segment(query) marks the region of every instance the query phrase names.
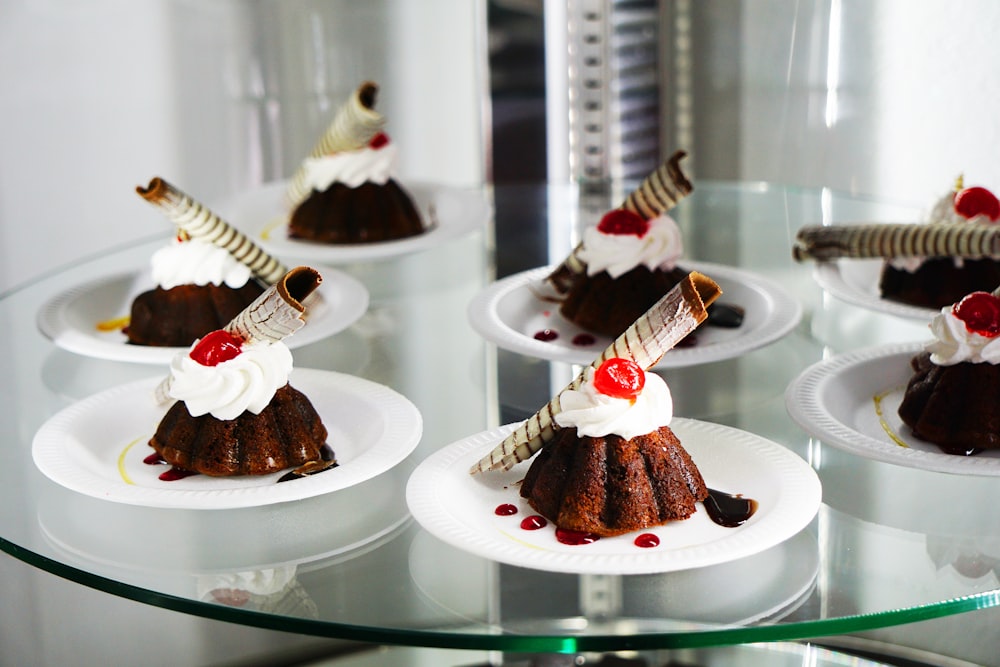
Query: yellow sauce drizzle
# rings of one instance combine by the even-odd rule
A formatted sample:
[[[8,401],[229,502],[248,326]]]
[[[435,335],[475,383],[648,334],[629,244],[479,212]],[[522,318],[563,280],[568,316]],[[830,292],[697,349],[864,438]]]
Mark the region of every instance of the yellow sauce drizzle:
[[[124,316],[104,321],[98,322],[96,326],[97,330],[104,332],[121,330],[128,326],[130,319],[129,315]]]
[[[264,227],[260,234],[260,238],[263,240],[268,240],[272,232],[279,227],[284,226],[286,222],[285,216],[277,216]]]
[[[127,454],[134,445],[144,438],[140,437],[127,444],[118,457],[117,464],[118,471],[120,476],[125,483],[133,486],[135,483],[126,472],[125,465],[125,459]]]
[[[882,402],[884,398],[901,387],[896,387],[873,396],[873,400],[876,414],[878,416],[880,424],[883,430],[888,436],[892,440],[900,447],[909,448],[909,445],[893,430],[884,417],[882,406]]]

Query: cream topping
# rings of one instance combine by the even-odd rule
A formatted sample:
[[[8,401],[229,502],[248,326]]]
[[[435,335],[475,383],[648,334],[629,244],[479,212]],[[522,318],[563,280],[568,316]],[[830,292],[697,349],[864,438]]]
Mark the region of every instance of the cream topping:
[[[221,420],[233,420],[246,411],[257,415],[268,405],[277,390],[286,384],[292,368],[292,353],[282,341],[271,343],[244,343],[238,356],[213,366],[205,366],[192,359],[189,352],[178,353],[171,362],[169,396],[184,403],[193,417],[209,414]]]
[[[151,270],[153,281],[164,289],[170,289],[179,285],[192,284],[203,286],[210,284],[218,286],[224,284],[231,288],[237,289],[243,286],[250,280],[252,273],[249,267],[235,258],[226,250],[210,242],[195,238],[182,241],[176,238],[170,244],[155,251],[151,258]]]
[[[682,234],[677,224],[670,216],[664,214],[648,221],[649,227],[642,237],[632,234],[607,234],[602,232],[595,226],[585,230],[579,257],[587,266],[587,273],[592,276],[606,270],[612,278],[617,278],[642,264],[652,271],[657,269],[672,270],[683,252]]]
[[[936,339],[926,344],[925,349],[931,353],[931,361],[938,365],[947,366],[965,362],[1000,364],[1000,336],[990,337],[969,331],[965,323],[952,312],[952,305],[941,309],[929,326]]]
[[[310,190],[324,191],[337,181],[355,189],[367,181],[383,185],[391,178],[395,170],[398,158],[398,152],[394,143],[390,143],[375,149],[366,146],[356,150],[339,152],[334,154],[315,158],[306,158],[303,163],[305,187]]]
[[[600,393],[593,387],[594,367],[586,369],[584,381],[579,388],[565,391],[560,397],[561,410],[553,417],[558,425],[565,428],[575,427],[580,436],[600,437],[612,434],[628,439],[653,432],[662,426],[669,425],[673,415],[673,404],[669,388],[661,377],[645,371],[643,389],[635,399],[617,398]]]

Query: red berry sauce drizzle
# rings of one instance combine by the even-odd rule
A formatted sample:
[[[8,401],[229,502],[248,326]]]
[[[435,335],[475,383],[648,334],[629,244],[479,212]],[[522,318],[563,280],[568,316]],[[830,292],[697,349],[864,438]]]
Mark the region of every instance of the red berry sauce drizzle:
[[[730,494],[709,488],[709,495],[703,504],[710,519],[720,526],[734,528],[744,524],[758,510],[758,502],[738,494]],[[600,536],[589,532],[568,530],[556,527],[555,536],[560,543],[572,546],[590,544],[599,540]],[[519,526],[522,530],[531,531],[538,530],[548,525],[548,520],[538,514],[532,514],[520,520]],[[660,546],[660,538],[652,533],[642,533],[635,537],[633,544],[639,548],[654,548]],[[498,516],[515,516],[519,509],[513,504],[505,503],[497,506],[493,513]]]

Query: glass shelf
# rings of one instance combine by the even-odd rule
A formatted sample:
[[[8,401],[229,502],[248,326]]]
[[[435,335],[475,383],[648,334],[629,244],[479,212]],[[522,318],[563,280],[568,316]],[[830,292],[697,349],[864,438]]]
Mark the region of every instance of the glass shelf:
[[[31,461],[32,435],[51,415],[81,398],[121,383],[162,374],[163,368],[86,358],[62,350],[39,334],[33,316],[45,301],[84,281],[123,270],[143,271],[160,238],[113,250],[1,295],[0,315],[8,333],[8,351],[0,361],[9,388],[0,419],[6,464],[0,468],[0,549],[36,567],[111,594],[202,617],[303,634],[421,647],[544,652],[600,651],[687,648],[828,636],[915,622],[999,605],[1000,525],[980,509],[996,494],[993,479],[916,470],[853,456],[812,439],[785,414],[784,390],[804,367],[829,355],[877,343],[923,340],[926,326],[835,301],[811,277],[812,266],[792,262],[789,244],[798,226],[822,222],[910,220],[919,213],[911,207],[854,198],[841,193],[748,183],[700,183],[676,210],[690,258],[740,267],[779,282],[805,306],[802,323],[783,339],[734,359],[666,371],[679,415],[749,430],[789,448],[811,464],[824,484],[824,504],[807,529],[775,547],[731,563],[666,574],[621,576],[555,574],[499,564],[440,542],[409,518],[404,497],[406,479],[420,461],[449,442],[531,415],[574,372],[571,366],[500,351],[474,333],[466,318],[466,304],[493,279],[561,260],[583,228],[620,200],[622,187],[584,193],[573,187],[504,186],[488,192],[497,213],[492,227],[406,257],[337,266],[365,283],[371,294],[370,310],[356,325],[326,340],[295,350],[296,366],[347,372],[391,387],[411,399],[423,414],[424,432],[417,449],[400,466],[349,489],[296,502],[232,510],[167,510],[118,504],[70,492],[41,475]]]

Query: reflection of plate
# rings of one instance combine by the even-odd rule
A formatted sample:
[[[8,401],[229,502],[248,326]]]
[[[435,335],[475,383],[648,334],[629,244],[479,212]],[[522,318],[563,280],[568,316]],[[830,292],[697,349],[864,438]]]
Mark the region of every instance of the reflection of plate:
[[[525,461],[507,472],[469,475],[469,468],[516,427],[516,423],[468,437],[436,452],[418,466],[407,485],[407,501],[414,518],[439,539],[474,554],[516,566],[559,572],[607,574],[637,574],[674,571],[726,562],[760,552],[791,537],[809,523],[819,508],[821,491],[817,475],[804,461],[782,446],[744,431],[696,420],[676,419],[670,425],[697,464],[709,487],[757,499],[761,505],[755,515],[740,528],[724,528],[713,523],[702,507],[689,519],[646,530],[660,537],[659,547],[646,549],[635,546],[633,533],[579,546],[562,545],[555,538],[552,525],[533,531],[519,529],[520,520],[534,512],[518,494],[518,485],[530,463]],[[518,513],[512,516],[495,516],[494,509],[505,502],[517,505]]]
[[[880,296],[878,285],[883,259],[850,259],[836,261],[820,262],[816,265],[813,274],[816,281],[821,287],[840,300],[875,311],[924,322],[928,322],[937,314],[937,310],[909,305],[884,299]]]
[[[601,336],[590,336],[591,343],[584,345],[574,343],[576,335],[587,333],[558,314],[558,303],[547,296],[554,292],[543,282],[553,267],[541,267],[501,279],[480,292],[469,304],[468,313],[470,323],[483,337],[503,348],[536,358],[588,365],[612,340]],[[774,282],[741,270],[714,264],[691,262],[684,266],[706,274],[718,282],[723,291],[722,301],[746,308],[745,320],[739,328],[729,329],[702,325],[696,333],[697,343],[690,347],[676,348],[668,352],[656,367],[673,368],[717,361],[735,357],[778,340],[796,326],[801,317],[801,305]],[[546,330],[557,333],[558,337],[549,341],[536,340],[535,334]]]
[[[710,624],[741,625],[765,621],[774,622],[798,608],[814,589],[819,567],[819,557],[816,536],[809,530],[803,530],[784,542],[737,561],[681,571],[616,578],[608,583],[620,589],[620,608],[615,610],[616,617],[631,619],[651,618]],[[450,613],[466,620],[483,620],[489,618],[489,592],[498,580],[509,603],[503,610],[506,623],[522,615],[530,619],[537,605],[530,592],[541,586],[572,592],[581,583],[579,575],[506,568],[497,572],[492,562],[446,544],[424,530],[414,537],[409,556],[410,572],[415,584],[423,595]],[[567,595],[565,616],[574,615],[578,602],[577,596]],[[565,582],[554,581],[553,577],[565,577]],[[521,608],[516,607],[517,600],[525,602]],[[439,567],[442,562],[449,563],[447,568]]]
[[[407,399],[387,387],[363,379],[337,373],[307,369],[295,369],[289,382],[308,396],[329,430],[328,441],[341,465],[322,473],[290,482],[276,483],[282,472],[256,477],[215,478],[199,475],[164,483],[156,477],[165,469],[142,461],[152,451],[145,445],[166,409],[156,404],[151,395],[160,378],[153,378],[112,388],[66,408],[47,421],[35,435],[32,454],[38,469],[54,481],[79,493],[126,504],[197,509],[209,509],[257,506],[300,499],[347,488],[390,469],[413,451],[422,434],[422,419],[416,407]]]
[[[219,207],[220,213],[275,256],[337,264],[386,259],[429,249],[483,227],[490,217],[490,207],[481,190],[409,183],[405,186],[430,227],[428,231],[420,235],[394,241],[345,245],[324,244],[288,238],[284,198],[287,182],[275,182],[234,198]]]
[[[787,412],[804,430],[827,444],[870,459],[925,470],[970,475],[1000,476],[1000,451],[994,450],[967,457],[945,454],[934,445],[913,437],[896,413],[911,373],[910,358],[923,348],[919,343],[876,347],[840,355],[814,364],[803,371],[787,388],[785,396]],[[876,397],[880,399],[883,424],[876,410]]]
[[[102,359],[168,365],[176,353],[185,348],[169,347],[154,347],[128,344],[126,336],[118,328],[108,331],[99,331],[96,325],[128,315],[132,299],[140,292],[153,286],[145,282],[141,273],[125,273],[96,279],[65,291],[46,302],[38,312],[37,321],[40,330],[58,346],[71,352]],[[345,273],[328,268],[322,270],[323,281],[317,291],[321,297],[310,304],[307,325],[286,340],[290,348],[301,347],[321,340],[345,329],[362,316],[368,307],[369,295],[364,285]]]

